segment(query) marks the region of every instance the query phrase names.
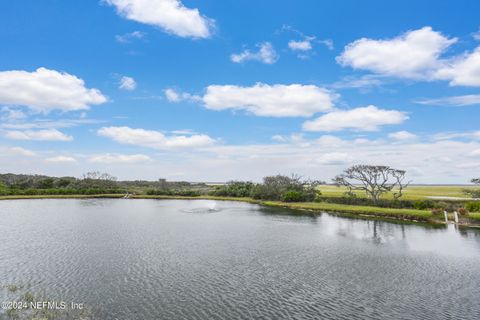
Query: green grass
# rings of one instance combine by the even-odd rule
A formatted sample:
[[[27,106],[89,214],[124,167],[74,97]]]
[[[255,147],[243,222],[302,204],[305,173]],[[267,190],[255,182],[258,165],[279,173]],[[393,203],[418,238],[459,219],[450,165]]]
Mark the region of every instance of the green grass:
[[[383,208],[368,206],[347,205],[321,202],[293,203],[286,203],[275,201],[266,201],[261,203],[268,206],[282,207],[294,209],[309,210],[330,212],[347,213],[363,215],[369,215],[401,219],[427,221],[433,221],[434,216],[430,211],[426,210],[404,209]]]
[[[476,212],[474,213],[470,213],[469,212],[468,217],[473,220],[480,221],[480,212]]]
[[[422,200],[426,199],[431,196],[438,197],[450,197],[469,198],[469,195],[465,194],[461,191],[466,188],[471,188],[473,187],[459,186],[437,186],[433,185],[425,186],[415,186],[410,186],[403,192],[404,194],[401,199],[406,200]],[[337,187],[333,185],[323,185],[319,187],[321,192],[323,196],[332,197],[339,197],[343,196],[347,189],[343,187]],[[365,193],[358,191],[360,192],[356,192],[358,197],[366,197]],[[392,199],[392,194],[385,194],[382,198]],[[478,187],[475,189],[479,189]]]

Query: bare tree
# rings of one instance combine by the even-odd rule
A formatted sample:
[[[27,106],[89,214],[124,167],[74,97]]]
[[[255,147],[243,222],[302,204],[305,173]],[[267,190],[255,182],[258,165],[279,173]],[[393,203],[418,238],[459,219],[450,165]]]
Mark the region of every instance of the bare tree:
[[[403,190],[409,186],[410,182],[404,183],[406,171],[392,168],[388,166],[360,165],[356,165],[347,169],[341,174],[336,176],[332,181],[338,186],[344,186],[348,188],[347,194],[353,195],[355,191],[359,190],[364,191],[376,204],[382,194],[389,192],[393,192],[394,199],[397,200],[403,195]]]

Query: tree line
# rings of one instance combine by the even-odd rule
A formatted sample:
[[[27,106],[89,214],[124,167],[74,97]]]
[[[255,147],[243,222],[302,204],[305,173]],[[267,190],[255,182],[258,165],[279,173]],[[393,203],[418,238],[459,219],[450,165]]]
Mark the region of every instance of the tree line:
[[[320,186],[326,182],[302,177],[295,174],[289,176],[283,175],[265,176],[260,184],[248,181],[231,181],[225,184],[213,187],[208,186],[204,183],[193,183],[182,181],[168,181],[162,178],[155,181],[136,180],[132,181],[120,181],[112,175],[96,171],[84,173],[81,178],[67,177],[51,177],[42,175],[8,174],[0,174],[0,195],[71,194],[97,194],[136,193],[151,195],[194,196],[208,195],[231,197],[248,197],[261,200],[266,200],[290,202],[306,202],[319,201],[358,205],[371,205],[383,207],[402,208],[431,209],[438,205],[438,201],[427,200],[419,201],[402,200],[402,196],[412,181],[406,179],[407,171],[386,166],[368,165],[355,165],[346,169],[332,179],[333,184],[346,188],[345,194],[341,197],[326,197],[322,195]],[[480,198],[480,188],[468,188],[463,191],[473,198]],[[471,204],[476,211],[480,211],[480,202],[476,201]],[[480,187],[480,178],[475,178],[470,181]],[[358,193],[363,193],[367,197],[358,197]],[[385,194],[391,195],[390,199],[385,198]]]

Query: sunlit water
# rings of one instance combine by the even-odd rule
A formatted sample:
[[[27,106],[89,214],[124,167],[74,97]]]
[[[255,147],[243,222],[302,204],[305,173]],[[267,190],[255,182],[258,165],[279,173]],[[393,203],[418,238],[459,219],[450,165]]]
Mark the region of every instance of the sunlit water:
[[[401,319],[480,319],[480,230],[442,228],[343,218],[325,214],[315,217],[289,215],[289,211],[236,202],[157,200],[22,200],[18,201],[0,201],[0,286],[15,284],[50,298],[85,303],[97,319]],[[5,291],[0,291],[0,302],[6,299]]]

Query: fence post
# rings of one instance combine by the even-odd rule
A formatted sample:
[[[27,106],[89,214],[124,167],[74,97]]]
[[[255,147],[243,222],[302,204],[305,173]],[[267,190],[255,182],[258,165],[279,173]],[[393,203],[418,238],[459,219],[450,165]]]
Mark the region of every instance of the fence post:
[[[458,224],[458,215],[457,211],[454,211],[454,215],[455,223]]]
[[[446,210],[444,210],[444,218],[446,223],[448,223],[448,214]]]

